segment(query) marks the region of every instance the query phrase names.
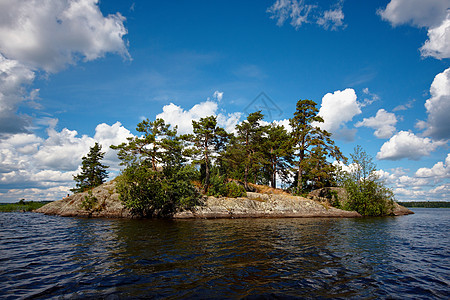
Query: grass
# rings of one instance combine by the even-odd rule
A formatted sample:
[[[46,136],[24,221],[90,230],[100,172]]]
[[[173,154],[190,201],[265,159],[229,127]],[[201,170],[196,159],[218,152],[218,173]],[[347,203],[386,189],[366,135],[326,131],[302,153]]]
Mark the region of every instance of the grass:
[[[52,201],[22,201],[22,200],[16,203],[0,203],[0,212],[8,212],[25,211],[27,212],[32,211],[39,208]]]

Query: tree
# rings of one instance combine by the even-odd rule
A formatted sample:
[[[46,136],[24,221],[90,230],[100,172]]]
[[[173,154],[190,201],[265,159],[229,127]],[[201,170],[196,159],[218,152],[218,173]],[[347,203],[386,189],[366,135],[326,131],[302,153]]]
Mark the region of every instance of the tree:
[[[96,142],[94,146],[90,148],[89,153],[85,156],[82,159],[81,173],[73,177],[76,182],[76,187],[70,190],[75,193],[83,192],[89,189],[96,187],[100,185],[104,182],[108,175],[106,170],[108,166],[102,164],[101,161],[104,157],[105,152],[101,152],[101,146]]]
[[[277,173],[281,173],[282,178],[286,179],[289,175],[289,168],[293,153],[292,143],[290,141],[290,135],[282,125],[276,125],[272,123],[270,126],[266,127],[265,136],[263,140],[263,149],[270,180],[271,187],[276,188]]]
[[[183,152],[183,139],[177,136],[177,128],[170,129],[170,125],[166,125],[162,118],[151,122],[147,119],[138,124],[136,130],[143,135],[139,137],[128,138],[128,142],[111,148],[119,150],[118,156],[126,167],[118,177],[116,187],[122,202],[126,208],[130,210],[132,214],[141,217],[167,217],[180,208],[187,208],[196,204],[198,194],[191,181],[196,175],[197,171],[191,166],[183,165],[186,161]]]
[[[167,150],[176,138],[176,128],[170,130],[170,125],[166,124],[163,119],[157,119],[154,121],[150,121],[147,119],[140,122],[135,129],[143,135],[139,137],[133,137],[127,138],[129,142],[116,146],[112,144],[111,149],[119,150],[118,155],[119,159],[121,159],[121,164],[126,166],[145,161],[149,162],[152,169],[156,171],[158,165],[164,162],[168,154]]]
[[[392,190],[386,187],[376,172],[376,166],[373,162],[371,157],[358,145],[354,150],[353,155],[351,153],[352,163],[349,167],[350,171],[345,173],[344,178],[343,185],[347,192],[348,198],[345,208],[350,210],[354,210],[365,216],[381,216],[389,213],[393,206],[394,196]]]
[[[225,130],[217,125],[217,120],[215,116],[207,116],[209,117],[202,118],[198,121],[192,121],[194,135],[187,135],[187,139],[193,143],[194,149],[193,148],[194,163],[199,164],[205,168],[204,187],[204,192],[207,193],[210,181],[210,168],[211,160],[217,157],[218,152],[223,149],[228,138],[228,135]]]
[[[191,166],[169,166],[157,171],[153,170],[148,160],[138,164],[129,165],[118,178],[116,188],[120,195],[120,199],[126,208],[130,210],[132,214],[141,217],[168,217],[180,208],[187,209],[197,204],[198,197],[198,193],[190,181],[195,176],[196,170]]]
[[[256,179],[258,172],[262,165],[263,161],[262,153],[261,149],[264,131],[267,127],[260,125],[263,118],[261,111],[257,111],[249,114],[245,120],[236,126],[237,132],[236,140],[241,146],[245,155],[243,163],[244,167],[244,186],[248,191],[249,174],[251,170]]]
[[[292,141],[297,158],[296,162],[297,174],[297,188],[298,192],[303,190],[303,175],[307,165],[311,163],[313,150],[313,148],[316,152],[319,147],[323,157],[332,157],[338,160],[345,160],[345,158],[340,151],[338,147],[335,146],[330,133],[321,129],[316,125],[319,123],[324,123],[323,119],[318,114],[318,110],[314,101],[310,100],[299,100],[297,103],[295,112],[293,118],[290,119],[290,124],[292,128]]]

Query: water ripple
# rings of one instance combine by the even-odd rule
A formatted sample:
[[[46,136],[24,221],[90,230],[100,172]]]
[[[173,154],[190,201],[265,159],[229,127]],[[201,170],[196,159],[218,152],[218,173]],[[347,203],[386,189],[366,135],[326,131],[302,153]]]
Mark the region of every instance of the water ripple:
[[[157,221],[151,220],[119,220],[64,218],[28,213],[0,213],[0,299],[31,298],[35,299],[84,298],[206,298],[287,299],[338,298],[448,299],[450,295],[449,233],[442,228],[448,228],[450,210],[429,211],[425,209],[417,211],[415,215],[396,218],[348,219],[268,219]]]

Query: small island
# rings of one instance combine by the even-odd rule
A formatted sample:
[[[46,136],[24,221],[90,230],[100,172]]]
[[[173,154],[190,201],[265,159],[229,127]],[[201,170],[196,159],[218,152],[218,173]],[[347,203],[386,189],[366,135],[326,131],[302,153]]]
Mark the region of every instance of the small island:
[[[145,120],[138,124],[136,130],[142,135],[128,138],[128,142],[110,147],[118,151],[118,156],[124,169],[114,180],[105,183],[108,166],[101,164],[104,154],[97,142],[82,160],[81,173],[74,177],[77,186],[71,190],[76,194],[38,208],[37,212],[67,216],[144,218],[173,218],[177,219],[196,218],[293,217],[349,217],[402,215],[414,213],[394,202],[393,192],[380,181],[371,157],[359,146],[355,148],[350,165],[343,169],[347,160],[331,138],[331,134],[316,125],[324,121],[317,113],[316,103],[311,100],[298,100],[294,116],[290,119],[289,130],[278,124],[264,122],[261,111],[251,113],[230,133],[218,126],[216,116],[210,116],[192,122],[193,134],[177,135],[177,127],[173,128],[161,119]],[[284,182],[285,189],[276,188],[279,181]],[[327,159],[335,159],[334,164]]]

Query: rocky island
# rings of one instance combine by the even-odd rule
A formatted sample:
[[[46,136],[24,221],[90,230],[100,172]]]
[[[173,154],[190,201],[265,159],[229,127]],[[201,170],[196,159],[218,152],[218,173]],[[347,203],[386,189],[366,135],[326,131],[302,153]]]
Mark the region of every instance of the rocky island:
[[[325,198],[320,197],[318,192],[313,192],[306,198],[298,196],[293,196],[280,190],[270,189],[256,189],[256,192],[247,192],[247,197],[232,198],[226,197],[202,197],[199,205],[189,210],[178,211],[173,215],[173,219],[214,218],[267,218],[300,217],[344,217],[348,218],[361,217],[359,213],[352,211],[346,211],[330,206]],[[132,214],[124,207],[115,188],[115,181],[111,181],[93,189],[91,195],[97,199],[97,205],[89,210],[82,208],[82,202],[89,196],[88,192],[78,193],[48,204],[36,210],[36,212],[52,215],[86,217],[127,218],[133,218]],[[391,215],[402,215],[413,214],[410,210],[395,203]],[[341,190],[340,195],[345,192]]]

